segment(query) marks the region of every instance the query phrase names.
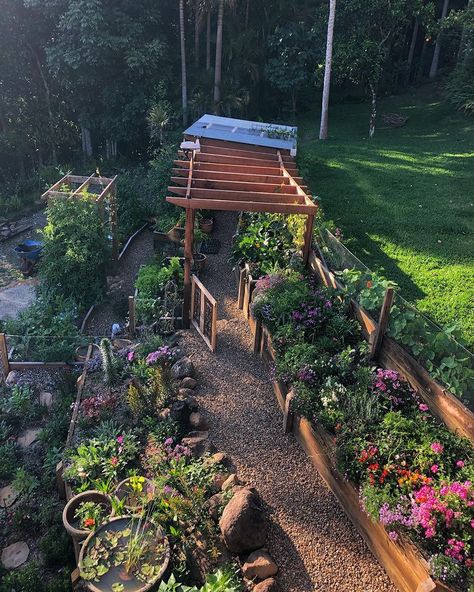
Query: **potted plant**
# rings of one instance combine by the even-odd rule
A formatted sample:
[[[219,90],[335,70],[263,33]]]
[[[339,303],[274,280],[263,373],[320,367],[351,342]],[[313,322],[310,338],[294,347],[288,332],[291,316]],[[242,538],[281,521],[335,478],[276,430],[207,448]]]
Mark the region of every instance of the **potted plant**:
[[[69,534],[77,541],[82,541],[102,523],[106,519],[114,514],[111,500],[109,496],[99,491],[93,490],[89,490],[78,494],[69,501],[64,508],[62,517],[64,526]]]
[[[199,227],[202,232],[206,234],[211,234],[213,229],[214,219],[207,210],[202,212],[202,216],[199,221]]]
[[[155,488],[152,481],[142,476],[132,476],[120,482],[117,487],[114,493],[119,500],[124,502],[124,508],[133,513],[139,511],[153,499]]]
[[[140,516],[113,518],[89,535],[84,543],[80,552],[78,564],[81,576],[85,582],[87,588],[92,592],[146,592],[152,588],[163,575],[169,563],[170,557],[170,548],[169,543],[161,528],[152,522],[148,514]]]
[[[207,259],[206,255],[202,253],[194,253],[193,258],[193,267],[197,274],[201,273],[205,268],[206,263]]]

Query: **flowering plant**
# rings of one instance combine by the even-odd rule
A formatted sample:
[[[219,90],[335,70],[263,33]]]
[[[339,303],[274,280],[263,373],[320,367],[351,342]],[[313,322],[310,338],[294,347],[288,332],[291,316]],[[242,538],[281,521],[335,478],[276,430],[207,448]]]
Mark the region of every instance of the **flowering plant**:
[[[110,411],[116,408],[118,404],[118,398],[116,394],[110,391],[107,391],[84,399],[81,404],[81,411],[84,416],[89,419],[94,419],[99,417],[106,411]]]
[[[102,504],[90,501],[86,502],[81,502],[75,512],[74,516],[79,522],[81,528],[87,530],[96,530],[108,513]]]
[[[174,360],[174,354],[172,350],[167,346],[165,345],[160,347],[155,351],[148,354],[146,358],[146,364],[151,365],[158,364],[164,366],[169,366]]]

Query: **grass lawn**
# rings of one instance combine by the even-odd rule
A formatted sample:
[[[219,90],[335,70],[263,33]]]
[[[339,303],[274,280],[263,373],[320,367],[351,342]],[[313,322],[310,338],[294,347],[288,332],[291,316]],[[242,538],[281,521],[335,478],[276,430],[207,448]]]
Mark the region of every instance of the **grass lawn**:
[[[342,229],[345,244],[371,269],[398,283],[403,296],[443,326],[457,323],[470,347],[474,347],[474,119],[466,118],[446,105],[433,86],[426,86],[417,91],[380,100],[378,112],[397,112],[410,116],[406,127],[385,129],[380,117],[374,139],[367,138],[369,106],[364,104],[332,105],[330,111],[330,139],[323,143],[318,140],[319,112],[309,114],[300,121],[299,158],[300,169],[313,193],[320,197],[326,216]]]

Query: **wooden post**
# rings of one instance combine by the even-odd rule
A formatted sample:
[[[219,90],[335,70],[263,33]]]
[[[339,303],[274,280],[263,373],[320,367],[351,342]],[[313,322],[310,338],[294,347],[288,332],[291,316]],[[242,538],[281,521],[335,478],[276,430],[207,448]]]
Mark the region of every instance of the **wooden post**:
[[[260,320],[256,318],[255,325],[255,329],[253,345],[253,352],[256,354],[260,352],[261,351],[262,333],[262,324]]]
[[[294,414],[291,410],[291,403],[294,397],[293,391],[290,391],[287,395],[285,400],[284,413],[284,419],[283,423],[284,429],[285,434],[291,433],[293,428],[294,418]]]
[[[238,307],[241,311],[243,308],[244,299],[245,287],[245,281],[246,271],[245,267],[239,270],[239,276],[238,298]]]
[[[304,236],[303,257],[305,266],[308,262],[309,254],[311,249],[314,221],[314,216],[315,215],[311,214],[307,216],[305,232]]]
[[[132,340],[134,338],[136,329],[136,304],[134,296],[129,296],[128,300],[129,308],[129,336]]]
[[[8,352],[6,339],[6,335],[4,333],[0,333],[0,363],[3,369],[4,376],[7,377],[10,371],[10,368]]]
[[[191,208],[187,207],[186,210],[185,238],[185,246],[184,253],[185,257],[184,268],[184,292],[183,315],[183,328],[187,330],[190,326],[191,291],[191,269],[193,253],[193,217]]]
[[[60,499],[65,500],[66,498],[66,494],[65,483],[63,477],[63,461],[60,461],[56,466],[56,471],[55,469],[56,477],[56,484],[58,492]]]
[[[375,331],[375,335],[372,345],[371,343],[370,359],[373,360],[377,359],[379,355],[385,333],[388,327],[390,316],[390,312],[394,297],[394,289],[390,286],[386,291],[381,309],[379,321]]]

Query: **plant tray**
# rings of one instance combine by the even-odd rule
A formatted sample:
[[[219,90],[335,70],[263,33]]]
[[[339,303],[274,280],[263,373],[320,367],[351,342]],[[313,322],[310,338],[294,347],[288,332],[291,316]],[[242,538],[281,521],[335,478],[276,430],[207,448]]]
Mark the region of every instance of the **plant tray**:
[[[219,239],[209,239],[207,240],[206,240],[201,243],[200,252],[204,254],[216,254],[220,251],[221,243]]]

